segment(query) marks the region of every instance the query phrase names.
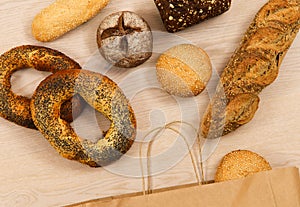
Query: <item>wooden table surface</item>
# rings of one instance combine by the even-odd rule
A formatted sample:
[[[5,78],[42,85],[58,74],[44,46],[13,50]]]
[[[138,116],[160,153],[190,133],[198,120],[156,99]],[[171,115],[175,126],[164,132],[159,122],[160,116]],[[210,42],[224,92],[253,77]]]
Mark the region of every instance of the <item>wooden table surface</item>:
[[[255,14],[266,1],[249,1],[243,0],[233,1],[231,9],[222,15],[175,34],[166,33],[153,0],[114,0],[92,20],[52,42],[44,43],[36,41],[31,34],[31,22],[35,15],[43,8],[54,1],[48,0],[39,1],[29,0],[1,0],[0,7],[1,32],[0,37],[0,52],[2,53],[16,46],[27,44],[46,46],[61,51],[79,62],[83,68],[104,73],[118,83],[131,102],[138,121],[138,132],[136,141],[130,151],[120,160],[107,167],[93,168],[60,157],[38,131],[21,127],[0,118],[0,206],[63,206],[98,198],[142,191],[141,173],[138,155],[140,143],[147,132],[166,123],[177,120],[188,122],[197,128],[218,78]],[[217,164],[224,155],[232,150],[245,149],[254,151],[265,157],[274,168],[289,166],[300,166],[300,106],[300,86],[300,35],[298,35],[283,62],[278,78],[260,94],[261,101],[257,113],[251,122],[219,140],[203,143],[203,154],[205,179],[209,180],[213,179]],[[154,35],[154,53],[150,60],[136,68],[127,70],[112,68],[103,60],[97,50],[96,31],[99,24],[106,15],[122,10],[131,10],[144,17],[151,27]],[[161,90],[155,76],[155,63],[159,54],[170,47],[182,43],[192,43],[204,49],[210,57],[213,64],[214,74],[206,91],[194,98],[178,98],[170,96]],[[193,168],[184,141],[175,133],[169,130],[157,138],[153,145],[151,161],[151,173],[153,177],[153,189],[196,182]],[[107,121],[92,110],[87,107],[83,114],[72,125],[80,136],[87,138],[97,138],[101,129],[107,128]],[[17,93],[29,96],[40,81],[48,74],[28,69],[15,73],[12,78],[13,90]],[[195,157],[199,157],[193,130],[183,125],[179,128],[186,137]],[[143,145],[143,156],[145,156],[145,145]]]

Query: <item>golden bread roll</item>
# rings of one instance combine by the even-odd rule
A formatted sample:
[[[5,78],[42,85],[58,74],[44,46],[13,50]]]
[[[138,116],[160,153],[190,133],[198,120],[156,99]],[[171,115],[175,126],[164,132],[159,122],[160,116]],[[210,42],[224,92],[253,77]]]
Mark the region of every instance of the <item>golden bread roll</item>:
[[[249,28],[246,32],[241,42],[239,47],[234,53],[224,70],[222,74],[214,96],[211,101],[203,117],[201,125],[202,136],[209,138],[216,138],[227,134],[250,121],[253,117],[258,107],[259,98],[258,95],[262,90],[276,79],[283,59],[296,36],[300,27],[300,2],[296,0],[271,0],[264,5],[256,15]]]
[[[257,154],[253,152],[246,150],[237,150],[232,152],[231,152],[224,156],[222,160],[217,169],[217,171],[215,175],[215,182],[219,182],[231,180],[245,177],[261,171],[271,170],[271,166],[270,165],[264,158]]]
[[[86,22],[98,14],[109,2],[109,0],[56,0],[56,1],[44,9],[38,14],[35,17],[32,23],[32,33],[35,38],[40,41],[45,42],[51,41],[61,36],[71,30]]]
[[[157,62],[156,66],[156,70],[157,78],[161,85],[164,90],[173,95],[184,97],[196,96],[202,92],[206,86],[211,76],[212,70],[212,66],[209,57],[204,50],[191,44],[183,44],[175,46],[169,49],[160,56]]]

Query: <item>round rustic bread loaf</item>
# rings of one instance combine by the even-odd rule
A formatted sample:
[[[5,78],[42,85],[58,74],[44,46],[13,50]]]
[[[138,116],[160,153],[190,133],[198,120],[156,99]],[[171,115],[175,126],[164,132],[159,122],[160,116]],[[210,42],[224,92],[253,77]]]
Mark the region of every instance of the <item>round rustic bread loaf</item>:
[[[136,67],[142,64],[150,58],[152,54],[153,40],[151,29],[146,20],[137,14],[133,12],[127,11],[121,11],[109,15],[101,22],[98,28],[97,33],[97,42],[100,54],[103,56],[106,61],[117,67],[124,68],[131,68]]]
[[[169,94],[183,97],[187,97],[196,96],[202,92],[205,88],[211,76],[212,70],[212,66],[209,57],[204,50],[194,45],[190,44],[182,44],[173,47],[164,52],[159,58],[156,65],[156,70],[157,78],[161,85],[163,89],[169,93]]]
[[[217,171],[215,175],[215,182],[219,182],[236,179],[245,177],[261,171],[271,170],[271,166],[270,165],[264,158],[257,154],[253,152],[246,150],[237,150],[232,152],[231,152],[224,156],[222,160],[217,169]]]

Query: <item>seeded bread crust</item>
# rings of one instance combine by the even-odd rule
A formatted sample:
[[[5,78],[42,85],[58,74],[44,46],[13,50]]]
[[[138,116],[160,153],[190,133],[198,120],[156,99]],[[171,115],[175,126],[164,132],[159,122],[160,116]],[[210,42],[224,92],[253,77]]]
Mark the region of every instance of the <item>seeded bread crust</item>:
[[[159,11],[162,20],[165,27],[167,31],[172,33],[180,31],[186,28],[199,23],[205,20],[219,15],[225,12],[230,8],[231,4],[231,0],[188,0],[154,0],[155,4]]]
[[[16,94],[12,91],[10,79],[13,73],[24,68],[34,68],[41,71],[46,71],[54,73],[60,70],[71,69],[80,69],[81,67],[78,63],[73,60],[62,53],[56,50],[40,46],[28,45],[23,45],[11,49],[0,56],[0,116],[19,125],[29,128],[36,129],[36,128],[31,117],[30,108],[30,98]],[[62,105],[61,114],[63,119],[71,122],[75,117],[79,115],[82,110],[84,103],[79,95],[75,95],[73,99],[67,101]]]
[[[222,73],[215,95],[212,99],[203,117],[201,125],[202,136],[209,138],[216,138],[228,134],[244,124],[248,123],[253,117],[258,107],[259,98],[258,95],[262,90],[276,79],[283,59],[296,36],[300,27],[300,0],[271,0],[264,5],[256,15],[250,26],[246,32],[239,46],[236,50]]]
[[[245,177],[251,175],[255,173],[272,169],[269,163],[261,156],[256,153],[253,152],[248,150],[237,150],[231,152],[224,156],[219,165],[216,172],[215,177],[215,182],[219,182],[231,180]]]
[[[57,152],[63,157],[83,163],[93,167],[97,167],[106,165],[118,159],[129,150],[134,141],[136,133],[136,120],[132,109],[127,99],[117,84],[107,77],[100,74],[86,70],[78,70],[66,70],[60,71],[49,76],[40,83],[33,96],[31,102],[31,107],[32,117],[36,126]],[[63,102],[71,97],[75,93],[80,94],[86,102],[111,121],[110,127],[104,137],[95,142],[79,137],[69,123],[60,118],[60,107]]]

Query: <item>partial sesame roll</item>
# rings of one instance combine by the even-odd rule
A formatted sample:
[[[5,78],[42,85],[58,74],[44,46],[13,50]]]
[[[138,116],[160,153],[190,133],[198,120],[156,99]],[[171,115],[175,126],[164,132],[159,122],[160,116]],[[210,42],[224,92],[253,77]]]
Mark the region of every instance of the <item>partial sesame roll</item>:
[[[272,169],[270,165],[263,157],[256,153],[248,150],[236,150],[231,152],[224,156],[219,165],[216,172],[215,177],[215,182],[220,182],[225,181],[242,178],[245,177],[252,175],[258,172],[270,170]]]

